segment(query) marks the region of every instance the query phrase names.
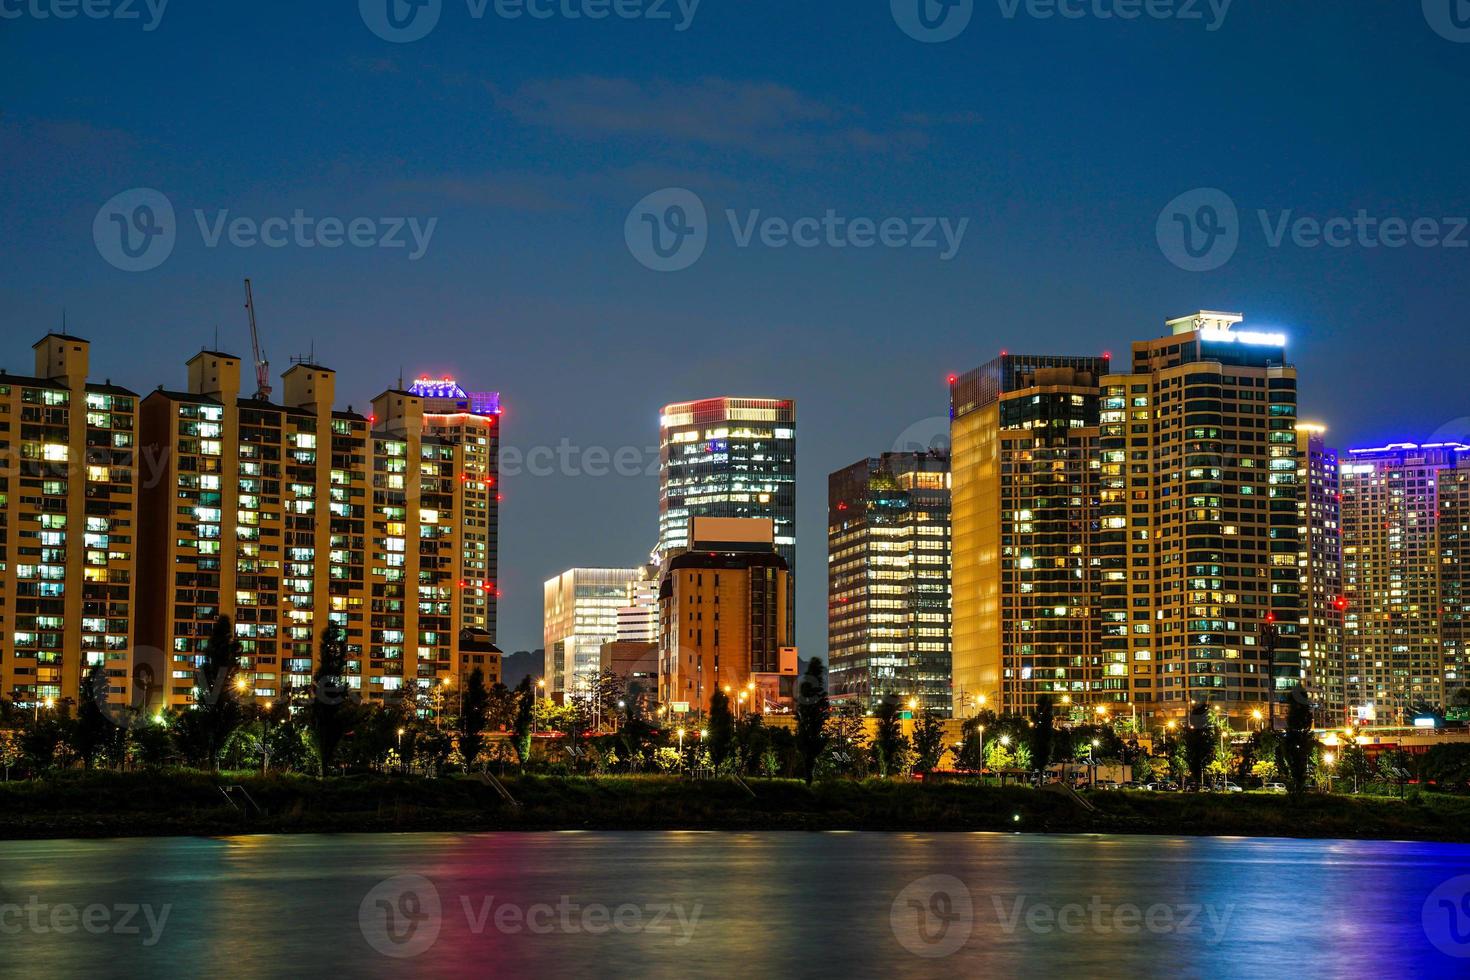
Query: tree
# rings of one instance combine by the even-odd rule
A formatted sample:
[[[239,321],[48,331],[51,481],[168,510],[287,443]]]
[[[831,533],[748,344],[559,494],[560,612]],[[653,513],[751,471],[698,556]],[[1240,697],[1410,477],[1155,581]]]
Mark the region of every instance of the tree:
[[[868,741],[864,716],[856,701],[846,701],[841,704],[837,711],[831,713],[825,730],[826,740],[821,760],[823,771],[850,777],[859,778],[867,774],[868,750]]]
[[[729,697],[723,691],[717,689],[711,697],[709,715],[707,723],[708,738],[706,744],[710,757],[712,767],[718,771],[730,756],[734,746],[734,722],[729,703]]]
[[[1030,731],[1030,739],[1031,759],[1036,771],[1045,773],[1053,759],[1055,729],[1054,708],[1051,696],[1043,694],[1038,698],[1037,707],[1032,719],[1034,724]]]
[[[1404,796],[1404,788],[1411,776],[1409,755],[1401,749],[1394,749],[1383,754],[1379,759],[1378,776],[1384,782],[1397,786],[1400,796]]]
[[[1189,724],[1183,735],[1183,751],[1187,770],[1196,788],[1204,785],[1205,772],[1217,753],[1217,734],[1215,724],[1204,702],[1191,706]]]
[[[325,776],[333,771],[341,742],[351,727],[356,715],[347,678],[347,645],[344,632],[339,625],[331,624],[323,630],[319,645],[318,664],[311,690],[311,697],[305,713],[312,743],[318,755],[321,775]]]
[[[68,719],[51,714],[28,721],[20,736],[20,750],[32,777],[37,777],[53,768],[64,744]]]
[[[483,733],[486,726],[490,702],[490,692],[485,686],[483,669],[476,667],[470,672],[462,693],[460,715],[458,720],[459,748],[466,772],[473,768],[483,745]]]
[[[897,696],[890,694],[881,700],[876,711],[877,727],[872,746],[875,766],[880,776],[886,777],[899,774],[908,753],[908,741],[902,734],[900,718],[900,701]]]
[[[1312,729],[1312,715],[1309,698],[1299,683],[1289,699],[1284,731],[1281,736],[1278,751],[1278,766],[1284,775],[1288,791],[1296,797],[1306,791],[1313,756],[1320,744]]]
[[[1342,748],[1339,760],[1339,774],[1344,781],[1351,780],[1352,793],[1357,793],[1372,777],[1372,766],[1364,747],[1355,743],[1351,743]]]
[[[802,774],[808,786],[812,784],[817,763],[828,743],[827,725],[831,712],[826,687],[823,661],[815,656],[809,662],[799,686],[797,711],[797,744],[802,760]]]
[[[72,730],[72,749],[81,758],[85,769],[92,770],[95,759],[105,750],[116,728],[104,712],[110,683],[103,665],[99,660],[91,669],[81,686],[77,720]]]
[[[999,772],[1016,768],[1016,757],[1007,743],[998,739],[986,745],[985,754],[985,766],[993,772]]]
[[[915,727],[913,740],[916,757],[915,762],[915,769],[922,774],[928,774],[937,768],[944,752],[944,727],[939,717],[933,711],[925,710]]]
[[[531,756],[532,732],[535,720],[536,702],[529,674],[521,680],[515,691],[516,699],[516,710],[512,728],[514,749],[520,766],[524,768]]]
[[[194,705],[178,719],[176,732],[187,754],[195,764],[218,770],[220,758],[231,736],[244,720],[244,712],[236,682],[240,667],[241,649],[228,616],[219,616],[194,671]]]

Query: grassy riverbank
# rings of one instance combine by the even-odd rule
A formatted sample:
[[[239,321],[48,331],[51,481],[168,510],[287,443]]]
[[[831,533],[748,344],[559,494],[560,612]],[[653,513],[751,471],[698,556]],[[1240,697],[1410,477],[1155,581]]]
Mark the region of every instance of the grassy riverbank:
[[[1057,794],[1016,787],[998,788],[955,782],[933,784],[833,781],[810,787],[788,780],[751,781],[754,798],[732,780],[684,781],[669,777],[510,777],[503,781],[520,806],[506,804],[491,786],[469,777],[427,780],[369,776],[322,780],[286,775],[98,772],[65,774],[47,781],[0,783],[0,838],[32,838],[234,834],[241,833],[456,831],[595,829],[999,831],[1409,839],[1470,841],[1470,799],[1427,795],[1412,801],[1315,795],[1299,801],[1272,795],[1097,793],[1088,797],[1097,809],[1092,812]],[[243,812],[225,800],[217,785],[241,785],[264,813]]]

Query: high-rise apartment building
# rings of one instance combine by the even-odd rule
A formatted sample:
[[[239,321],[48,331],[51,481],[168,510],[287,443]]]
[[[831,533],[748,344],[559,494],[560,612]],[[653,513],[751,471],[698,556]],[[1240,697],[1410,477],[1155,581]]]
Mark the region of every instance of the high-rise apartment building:
[[[498,405],[446,405],[440,390],[390,389],[373,400],[372,415],[334,410],[335,373],[319,365],[300,362],[284,373],[281,404],[241,393],[239,356],[204,350],[189,360],[187,390],[160,389],[144,399],[140,414],[143,446],[153,468],[142,495],[141,520],[139,638],[165,676],[165,703],[181,707],[198,698],[193,671],[214,622],[221,614],[232,618],[255,696],[268,700],[310,685],[320,636],[329,625],[341,628],[349,648],[349,683],[367,698],[393,698],[410,687],[426,692],[437,683],[451,684],[471,658],[493,655],[495,478]]]
[[[1301,663],[1304,682],[1315,704],[1320,705],[1319,720],[1325,725],[1341,725],[1345,720],[1345,689],[1346,665],[1343,656],[1343,622],[1346,605],[1342,583],[1342,499],[1338,453],[1325,445],[1325,426],[1301,421],[1297,425],[1297,471],[1300,494],[1298,505],[1299,553],[1298,560],[1301,588]]]
[[[34,374],[16,375],[0,372],[0,587],[0,694],[29,709],[49,702],[79,701],[81,684],[96,664],[104,665],[113,703],[143,705],[155,678],[133,674],[135,572],[138,547],[136,393],[114,385],[88,381],[90,342],[64,333],[50,333],[34,345]]]
[[[830,474],[828,482],[828,611],[829,689],[837,700],[852,699],[865,709],[873,708],[888,694],[918,700],[924,709],[950,714],[950,479],[948,454],[935,451],[886,453]]]
[[[1407,724],[1420,710],[1445,707],[1452,692],[1464,683],[1464,529],[1470,467],[1470,447],[1456,443],[1423,444],[1403,443],[1376,448],[1351,450],[1342,470],[1343,578],[1345,598],[1346,710],[1350,717],[1387,724]]]
[[[776,549],[788,565],[788,609],[794,611],[796,562],[796,412],[793,400],[725,397],[670,404],[662,410],[660,426],[660,519],[658,552],[662,559],[689,546],[690,523],[694,517],[765,518],[774,522]],[[788,619],[786,644],[795,644],[795,616]]]
[[[1442,470],[1438,475],[1438,552],[1440,569],[1441,629],[1444,669],[1444,708],[1456,707],[1463,714],[1466,707],[1465,699],[1470,688],[1470,454],[1458,459],[1454,468]]]
[[[754,689],[757,712],[789,709],[796,690],[797,650],[783,639],[788,635],[788,572],[774,545],[774,530],[770,519],[693,518],[688,548],[665,562],[660,590],[659,703],[672,711],[707,712],[714,691],[729,688],[732,702],[738,701],[737,691]]]
[[[1106,357],[1004,355],[951,381],[951,428],[953,483],[953,698],[957,716],[968,717],[981,703],[1004,712],[1030,712],[1043,695],[1077,704],[1128,701],[1128,667],[1111,658],[1104,664],[1099,638],[1099,560],[1094,552],[1098,515],[1099,380],[1109,367]]]
[[[630,585],[640,578],[641,570],[636,568],[573,568],[544,583],[543,634],[548,693],[557,698],[589,690],[601,669],[601,645],[619,640],[619,612],[628,605]]]
[[[1276,703],[1301,679],[1299,537],[1295,368],[1286,363],[1283,335],[1239,329],[1240,315],[1204,312],[1169,321],[1167,336],[1134,344],[1131,369],[1104,376],[1100,420],[1101,480],[1099,557],[1102,571],[1102,655],[1109,672],[1127,680],[1119,698],[1131,691],[1137,713],[1154,724],[1185,714],[1191,702],[1213,704],[1240,724],[1256,709],[1277,715]]]

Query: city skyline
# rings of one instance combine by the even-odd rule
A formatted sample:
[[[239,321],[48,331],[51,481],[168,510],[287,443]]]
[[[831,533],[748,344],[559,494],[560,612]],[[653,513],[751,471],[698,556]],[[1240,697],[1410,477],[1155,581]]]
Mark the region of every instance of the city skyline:
[[[27,339],[62,326],[93,341],[98,375],[141,392],[184,382],[139,336],[173,351],[249,347],[238,280],[253,276],[262,337],[277,363],[310,350],[339,373],[341,401],[362,407],[396,374],[468,377],[505,393],[507,449],[578,447],[571,477],[557,464],[506,500],[503,640],[509,650],[537,647],[540,583],[562,568],[640,561],[651,543],[656,477],[588,477],[587,447],[649,451],[660,406],[713,393],[776,393],[802,405],[800,553],[820,555],[826,475],[945,415],[945,378],[1044,335],[1050,351],[1114,352],[1171,309],[1245,309],[1261,327],[1290,333],[1292,358],[1303,366],[1302,415],[1328,421],[1341,444],[1368,446],[1470,428],[1454,362],[1395,341],[1411,329],[1425,349],[1463,350],[1463,311],[1470,303],[1463,248],[1301,246],[1263,231],[1300,219],[1449,217],[1470,214],[1464,164],[1470,133],[1453,124],[1468,70],[1461,49],[1429,28],[1416,5],[1236,5],[1220,29],[1169,21],[1075,23],[986,13],[949,44],[920,44],[902,32],[884,2],[834,10],[754,0],[737,5],[703,3],[693,24],[469,21],[460,9],[420,42],[389,44],[365,26],[354,6],[290,8],[288,32],[263,12],[170,6],[156,31],[114,22],[6,20],[0,150],[11,170],[0,194],[13,254],[0,271],[0,320]],[[823,216],[831,208],[847,219],[926,216],[972,219],[960,251],[947,263],[933,250],[739,247],[725,218]],[[221,221],[291,219],[299,208],[307,217],[440,218],[421,258],[406,227],[401,248],[239,246],[210,236]],[[624,223],[637,201],[666,187],[686,187],[703,199],[713,227],[704,257],[681,272],[654,273],[628,253]],[[1201,273],[1182,270],[1160,251],[1155,226],[1170,200],[1195,188],[1220,188],[1240,210],[1240,245],[1227,265]],[[125,273],[98,254],[93,220],[115,194],[152,187],[172,201],[180,231],[169,259],[147,272]],[[824,637],[822,576],[798,574],[798,644],[816,650]],[[213,96],[249,78],[250,119],[270,119],[268,140],[255,139]],[[1303,85],[1281,85],[1275,68],[1286,46]],[[1393,70],[1368,74],[1351,67],[1355,57],[1390,58]],[[853,92],[855,65],[884,80]],[[607,529],[590,501],[629,518]],[[842,45],[813,44],[841,26]],[[1404,152],[1435,166],[1403,168]],[[1066,68],[1034,79],[1038,63]]]
[[[618,476],[617,450],[608,449],[603,458],[606,475],[588,476],[592,484],[587,493],[595,495],[596,486],[609,480],[647,486],[653,502],[645,498],[640,509],[653,511],[645,526],[633,521],[614,522],[621,527],[632,527],[632,537],[647,542],[647,534],[658,535],[657,508],[658,486],[656,446],[645,448],[638,464],[652,471],[641,477]],[[508,638],[502,629],[496,629],[497,643],[506,653],[522,650],[534,650],[542,645],[543,613],[540,603],[506,602],[500,596],[491,600],[492,619],[507,619],[513,624],[522,624],[529,620],[535,624],[535,635],[524,637],[522,625],[513,625],[514,635]],[[824,612],[826,601],[826,576],[822,573],[820,581],[798,589],[797,614],[805,608],[807,620],[815,620],[817,638],[809,637],[814,630],[803,627],[797,637],[807,636],[810,642],[805,646],[798,642],[803,658],[826,654],[826,624]],[[1342,427],[1321,413],[1303,406],[1300,417],[1321,421],[1334,434],[1327,444],[1346,458],[1350,452],[1384,444],[1409,443],[1456,442],[1457,438],[1444,434],[1399,433],[1397,437],[1384,440],[1356,440],[1342,434]],[[949,443],[948,420],[937,416],[917,421],[897,436],[891,448],[879,447],[873,452],[910,451],[926,446],[947,448]],[[514,497],[518,477],[533,485],[542,478],[538,474],[535,447],[529,455],[518,445],[511,428],[509,438],[501,438],[502,453],[500,461],[503,468],[507,459],[511,462],[510,473],[502,481],[502,487]],[[109,351],[90,337],[86,337],[91,343],[91,380],[96,387],[114,386],[120,390],[134,392],[140,404],[159,387],[167,388],[166,384],[157,380],[135,384],[129,379],[125,385],[114,385],[116,378],[108,369]],[[807,510],[814,498],[821,503],[823,520],[817,527],[799,538],[798,548],[803,554],[826,558],[825,521],[826,500],[824,474],[814,490],[811,486],[798,496],[798,513]],[[438,387],[451,386],[463,394],[449,374],[419,371],[409,373],[415,386],[432,395]],[[572,548],[573,562],[568,567],[579,566],[577,559],[595,553],[599,556],[610,554],[612,550],[606,542],[594,537]],[[519,581],[530,573],[516,558],[504,559],[505,551],[502,545],[502,584],[506,576]],[[1467,429],[1464,438],[1470,442],[1470,416],[1451,420],[1439,428]],[[635,549],[631,554],[611,554],[614,558],[635,566],[648,552]],[[337,408],[350,411],[359,402],[347,396],[337,395]],[[13,375],[25,373],[22,365],[0,363],[0,371]],[[544,447],[543,461],[558,461],[558,447]],[[339,382],[342,388],[362,387],[361,379],[346,378]],[[583,560],[579,567],[622,567],[615,559],[602,566]],[[1303,381],[1303,388],[1312,389],[1314,372],[1309,366]],[[507,531],[518,523],[515,519],[500,528],[500,538],[504,541]],[[955,375],[935,387],[947,393]],[[624,440],[624,448],[631,451],[637,442],[636,438]],[[1292,338],[1289,334],[1286,338],[1288,354],[1291,358]],[[559,569],[551,569],[542,580],[560,573]],[[500,400],[496,397],[495,410],[505,412]],[[278,379],[285,379],[290,369],[277,373]],[[372,399],[368,397],[359,403],[370,408]],[[539,600],[541,580],[533,590]],[[575,482],[587,481],[574,475],[570,478]],[[813,539],[818,533],[824,538],[820,543]],[[496,605],[503,607],[499,615],[493,611]],[[309,363],[305,358],[300,358],[297,365]],[[334,360],[324,356],[317,359],[326,362]],[[587,506],[592,501],[580,501],[579,506]],[[489,377],[484,383],[493,384],[495,379]],[[495,397],[490,395],[476,395],[480,398]],[[798,488],[805,485],[798,479]],[[586,458],[586,452],[577,458]],[[811,469],[807,464],[802,471]]]

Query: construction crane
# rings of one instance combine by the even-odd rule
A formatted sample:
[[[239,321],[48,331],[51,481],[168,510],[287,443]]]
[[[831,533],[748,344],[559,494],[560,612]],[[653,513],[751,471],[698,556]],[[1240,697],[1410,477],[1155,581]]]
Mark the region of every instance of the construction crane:
[[[257,387],[254,398],[264,401],[269,401],[272,391],[270,383],[269,364],[263,353],[257,329],[250,278],[246,278],[244,282],[245,292],[245,307],[247,311],[252,345]]]

